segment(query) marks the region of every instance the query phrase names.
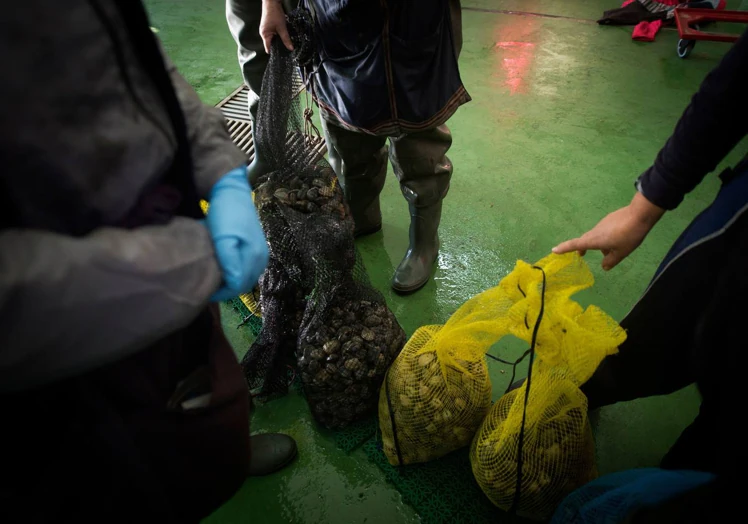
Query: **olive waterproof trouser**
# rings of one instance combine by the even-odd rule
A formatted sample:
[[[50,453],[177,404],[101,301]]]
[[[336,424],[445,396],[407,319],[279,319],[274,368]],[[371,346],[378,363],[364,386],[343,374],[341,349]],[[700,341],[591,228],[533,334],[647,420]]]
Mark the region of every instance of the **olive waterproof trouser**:
[[[452,163],[446,155],[452,144],[452,135],[446,124],[423,132],[411,133],[396,137],[377,136],[350,131],[322,120],[331,165],[340,178],[349,203],[357,209],[365,209],[378,197],[384,185],[388,156],[407,202],[417,207],[427,207],[441,201],[448,191],[453,169]],[[387,145],[389,139],[389,155]]]

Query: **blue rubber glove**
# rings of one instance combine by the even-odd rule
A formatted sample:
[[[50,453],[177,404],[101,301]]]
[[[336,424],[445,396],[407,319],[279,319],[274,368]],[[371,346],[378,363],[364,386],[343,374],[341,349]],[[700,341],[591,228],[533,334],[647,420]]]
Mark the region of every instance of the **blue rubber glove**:
[[[209,208],[206,220],[206,224],[212,236],[217,258],[223,274],[223,283],[211,300],[215,302],[225,301],[252,290],[267,265],[269,257],[267,243],[253,203],[251,188],[247,179],[247,166],[243,165],[223,176],[214,186],[209,197]]]

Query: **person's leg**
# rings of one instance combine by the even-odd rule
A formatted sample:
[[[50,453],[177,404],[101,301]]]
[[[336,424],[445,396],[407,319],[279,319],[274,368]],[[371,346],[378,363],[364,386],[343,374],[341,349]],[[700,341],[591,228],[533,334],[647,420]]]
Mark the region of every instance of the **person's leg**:
[[[705,400],[700,407],[700,411],[696,418],[681,434],[678,439],[663,458],[660,465],[663,469],[682,470],[691,470],[713,472],[716,466],[717,458],[720,453],[716,445],[718,434],[717,408]]]
[[[447,126],[443,125],[424,132],[412,133],[391,139],[390,158],[396,175],[400,182],[402,192],[408,202],[411,217],[409,249],[396,271],[392,282],[393,290],[402,293],[410,293],[419,289],[428,282],[438,254],[439,245],[438,230],[441,217],[442,201],[448,191],[453,169],[452,164],[446,154],[452,143],[452,136]]]
[[[644,397],[669,394],[693,383],[695,378],[689,353],[690,341],[693,335],[689,323],[696,320],[701,303],[697,300],[690,301],[683,284],[700,276],[699,264],[693,264],[665,275],[659,285],[648,292],[620,324],[627,332],[627,339],[621,346],[617,354],[607,357],[600,365],[594,374],[580,389],[588,397],[589,409],[595,409],[603,406]],[[708,287],[708,281],[699,291],[703,293]]]
[[[262,0],[226,0],[226,17],[229,29],[237,45],[237,55],[243,78],[250,91],[248,95],[248,112],[252,121],[256,120],[260,94],[261,94],[262,82],[269,59],[269,55],[265,52],[263,42],[259,32],[262,13]],[[299,0],[281,0],[284,8],[288,13],[298,5]]]
[[[745,298],[748,288],[748,211],[739,216],[725,234],[725,241],[730,247],[722,255],[723,266],[715,283],[712,297],[703,304],[703,314],[696,324],[692,355],[697,383],[703,399],[699,414],[695,420],[682,434],[660,464],[667,469],[690,469],[718,473],[743,471],[748,455],[744,450],[742,432],[734,430],[743,410],[744,380],[742,375],[747,363],[748,342],[746,338],[744,325],[748,312]],[[748,197],[745,201],[748,207]]]
[[[331,164],[339,179],[355,223],[355,236],[361,236],[377,232],[381,229],[382,221],[379,197],[386,178],[387,158],[386,137],[375,136],[346,130],[323,119],[322,124]]]
[[[263,77],[269,58],[265,52],[263,42],[259,32],[262,10],[262,0],[226,0],[226,18],[231,33],[237,45],[237,55],[245,84],[249,87],[248,100],[248,110],[253,122],[256,117]]]

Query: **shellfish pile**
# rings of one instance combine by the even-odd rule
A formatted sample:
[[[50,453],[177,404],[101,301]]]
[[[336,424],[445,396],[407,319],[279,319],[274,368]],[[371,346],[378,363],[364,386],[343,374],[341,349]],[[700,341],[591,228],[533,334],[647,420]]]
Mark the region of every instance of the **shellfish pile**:
[[[343,427],[368,412],[374,409],[382,382],[389,366],[405,343],[405,334],[393,315],[385,305],[368,300],[354,300],[341,300],[330,309],[326,321],[316,329],[303,331],[299,339],[300,355],[298,361],[302,382],[314,416],[324,425],[331,428]]]
[[[469,361],[459,359],[446,363],[440,361],[436,353],[432,351],[420,352],[414,351],[408,346],[391,370],[380,400],[380,424],[384,451],[391,465],[404,465],[429,461],[469,444],[491,406],[491,389],[486,364],[483,360]]]
[[[315,167],[313,172],[292,176],[282,180],[264,184],[258,188],[259,199],[257,207],[261,210],[263,206],[271,202],[286,206],[305,214],[321,213],[334,216],[343,220],[349,219],[349,215],[344,196],[333,170],[328,167]]]
[[[270,245],[271,265],[306,296],[301,323],[276,331],[281,335],[291,335],[291,328],[298,333],[295,346],[298,372],[313,415],[323,425],[330,428],[341,428],[357,420],[376,406],[379,390],[387,370],[406,342],[405,334],[382,297],[367,283],[353,243],[353,221],[342,190],[333,171],[327,167],[316,166],[277,180],[272,177],[258,188],[257,200],[259,213]],[[261,302],[270,303],[274,300],[272,280],[267,274],[263,279]],[[290,312],[303,301],[284,298],[284,318],[298,318],[299,311]],[[263,307],[264,321],[273,322],[267,316]]]

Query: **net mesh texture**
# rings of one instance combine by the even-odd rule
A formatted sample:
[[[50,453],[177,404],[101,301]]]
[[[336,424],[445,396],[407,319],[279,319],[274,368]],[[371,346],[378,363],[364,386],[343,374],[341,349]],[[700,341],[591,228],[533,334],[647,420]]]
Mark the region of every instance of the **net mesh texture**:
[[[528,377],[521,387],[506,394],[493,406],[473,440],[470,455],[473,472],[483,491],[496,506],[523,516],[539,519],[547,518],[566,495],[596,477],[594,442],[587,414],[587,400],[579,387],[590,378],[604,357],[615,353],[626,337],[624,330],[610,317],[594,305],[584,309],[570,297],[579,291],[592,286],[594,279],[583,259],[575,253],[561,256],[551,255],[534,265],[518,262],[515,270],[499,284],[513,304],[506,314],[510,334],[531,344],[531,365]]]
[[[296,95],[291,81],[296,67],[310,68],[313,45],[311,18],[306,10],[298,9],[288,16],[289,29],[296,51],[289,52],[278,38],[273,39],[269,63],[265,74],[258,113],[255,141],[270,169],[257,185],[255,202],[269,244],[270,260],[268,268],[260,280],[260,304],[263,321],[260,334],[241,362],[251,389],[260,388],[260,398],[270,398],[288,392],[287,368],[290,363],[296,363],[305,395],[315,418],[327,428],[341,428],[361,419],[375,408],[377,395],[386,371],[405,343],[405,334],[382,297],[369,283],[365,269],[354,245],[354,224],[337,177],[327,162],[318,156],[307,134],[316,127],[311,122],[311,112]]]
[[[472,443],[471,456],[473,473],[481,488],[495,505],[525,516],[546,518],[563,496],[595,476],[594,444],[587,416],[587,402],[578,387],[588,379],[606,355],[614,353],[625,338],[624,330],[594,305],[584,310],[569,297],[593,284],[593,276],[578,254],[551,255],[533,265],[519,261],[513,271],[496,286],[465,302],[443,326],[426,326],[417,331],[389,370],[379,398],[379,418],[384,453],[392,466],[428,462]],[[530,344],[531,369],[535,379],[506,395],[491,407],[491,384],[485,357],[490,348],[508,334]],[[528,383],[532,383],[525,410],[525,395]]]

